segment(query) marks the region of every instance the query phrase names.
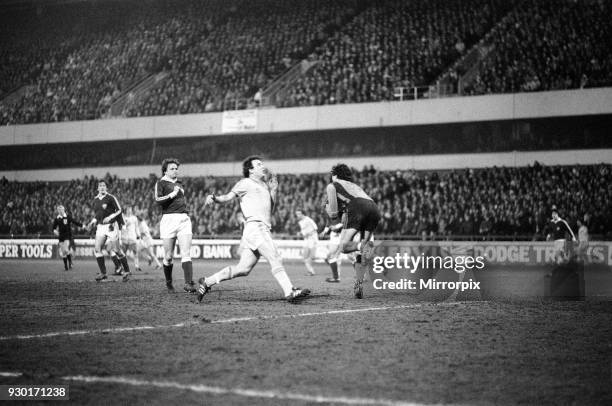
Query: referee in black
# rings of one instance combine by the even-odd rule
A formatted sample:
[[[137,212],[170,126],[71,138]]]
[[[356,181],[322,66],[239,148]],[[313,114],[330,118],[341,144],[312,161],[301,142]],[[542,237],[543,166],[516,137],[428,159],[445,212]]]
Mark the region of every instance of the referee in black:
[[[72,233],[72,226],[73,224],[79,227],[83,227],[83,224],[73,219],[71,215],[66,213],[65,207],[61,204],[56,206],[57,215],[53,223],[53,231],[59,240],[58,248],[59,246],[59,254],[63,261],[64,265],[64,270],[66,271],[72,268],[72,260],[70,250],[70,242],[73,238]]]

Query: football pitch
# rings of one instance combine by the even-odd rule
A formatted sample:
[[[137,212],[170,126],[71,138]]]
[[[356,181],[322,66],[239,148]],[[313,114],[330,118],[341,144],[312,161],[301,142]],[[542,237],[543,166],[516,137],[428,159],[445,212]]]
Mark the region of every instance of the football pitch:
[[[352,270],[344,263],[341,283],[325,283],[329,270],[324,264],[314,265],[318,275],[308,277],[302,263],[286,263],[287,271],[295,285],[312,289],[312,296],[296,304],[286,303],[266,264],[259,264],[248,277],[217,284],[198,306],[194,296],[182,292],[182,270],[177,262],[174,271],[177,294],[166,293],[161,270],[146,269],[124,284],[119,276],[101,284],[93,280],[97,267],[93,260],[78,261],[72,271],[63,271],[60,260],[13,261],[0,261],[0,385],[69,385],[69,401],[39,401],[43,404],[110,404],[305,405],[314,404],[347,405],[522,404],[577,405],[612,404],[612,302],[606,301],[482,300],[465,301],[425,299],[418,295],[376,291],[367,285],[363,301],[352,298]],[[212,273],[230,262],[218,261],[195,261],[195,278]]]

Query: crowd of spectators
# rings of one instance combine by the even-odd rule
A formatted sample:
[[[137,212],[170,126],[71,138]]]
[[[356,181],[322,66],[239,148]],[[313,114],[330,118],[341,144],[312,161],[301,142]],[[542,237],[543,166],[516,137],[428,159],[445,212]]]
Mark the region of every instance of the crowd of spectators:
[[[124,95],[123,115],[129,116],[197,113],[253,105],[253,96],[304,57],[317,62],[313,68],[277,96],[278,107],[393,100],[397,89],[427,86],[497,25],[493,40],[495,48],[467,93],[473,94],[603,86],[612,83],[612,57],[608,47],[612,29],[609,3],[602,0],[427,0],[412,1],[396,0],[350,0],[291,2],[280,0],[181,0],[115,1],[71,4],[70,8],[55,4],[23,5],[16,9],[0,10],[0,96],[13,95],[0,103],[0,125],[92,119],[108,116],[111,105]],[[164,78],[154,85],[132,92],[144,79],[164,71]]]
[[[490,239],[544,239],[544,228],[550,216],[551,207],[557,206],[566,220],[576,230],[576,221],[588,216],[590,233],[605,238],[612,238],[612,165],[546,167],[536,163],[531,167],[474,169],[446,171],[378,171],[370,167],[356,172],[356,180],[376,201],[382,213],[382,220],[376,235],[392,238],[442,239],[459,238]],[[96,193],[97,180],[91,177],[63,183],[51,182],[22,183],[3,180],[0,190],[0,205],[3,209],[0,221],[0,234],[12,236],[50,234],[55,205],[61,203],[79,220],[87,222],[93,217],[91,206]],[[280,236],[296,236],[299,229],[295,213],[298,208],[314,219],[321,229],[328,221],[322,206],[329,175],[319,174],[299,175],[279,175],[279,198],[273,221],[273,232]],[[195,234],[199,236],[238,236],[240,232],[237,223],[238,204],[204,207],[205,196],[210,193],[227,193],[237,178],[187,177],[183,179]],[[132,206],[145,217],[156,235],[161,214],[154,200],[153,193],[156,176],[125,180],[107,176],[110,192],[116,195],[123,206]]]
[[[610,52],[610,39],[612,35],[612,7],[609,1],[600,0],[586,1],[530,0],[519,3],[508,16],[503,25],[496,30],[491,40],[495,48],[490,57],[484,61],[474,82],[466,90],[466,94],[483,94],[509,92],[519,92],[609,86],[612,81],[612,52]]]
[[[513,1],[491,0],[449,1],[443,0],[415,1],[391,0],[373,2],[368,8],[340,30],[309,57],[318,63],[309,74],[298,79],[287,92],[280,106],[298,106],[395,100],[395,87],[409,88],[430,85],[439,74],[496,24],[509,11]]]
[[[140,116],[193,113],[222,110],[226,107],[235,108],[237,102],[243,107],[251,101],[257,90],[265,86],[307,55],[315,46],[323,41],[357,10],[357,0],[290,2],[274,0],[252,2],[240,2],[228,10],[223,21],[214,22],[207,19],[202,24],[202,13],[185,15],[177,26],[177,34],[185,38],[187,46],[172,55],[167,64],[168,77],[144,95],[135,99],[126,109],[126,116]]]
[[[108,116],[111,105],[123,94],[129,95],[132,88],[148,76],[162,71],[167,73],[166,78],[140,97],[129,97],[123,113],[128,116],[179,114],[221,110],[228,101],[251,98],[256,91],[301,59],[357,10],[358,0],[291,2],[272,0],[252,2],[244,0],[150,0],[145,8],[137,2],[114,3],[76,6],[81,12],[63,14],[51,6],[54,18],[41,18],[25,22],[25,27],[19,30],[23,38],[15,44],[2,40],[3,55],[8,63],[0,71],[2,88],[6,92],[25,85],[21,95],[10,103],[0,103],[0,124],[13,124],[93,119]],[[36,35],[47,30],[53,32],[55,26],[63,27],[51,40],[40,43]],[[0,14],[0,22],[10,21],[13,15],[36,13],[36,9]],[[24,63],[35,60],[36,67],[24,72]],[[32,25],[35,34],[27,32]]]
[[[185,46],[184,39],[177,35],[178,17],[190,13],[193,4],[203,4],[192,0],[148,1],[145,7],[135,2],[110,2],[102,7],[98,4],[76,4],[69,10],[60,6],[49,6],[52,17],[41,17],[28,22],[22,29],[24,38],[9,47],[12,51],[6,60],[15,59],[16,63],[9,63],[5,68],[8,77],[21,70],[23,54],[37,62],[36,69],[30,69],[28,77],[16,77],[26,81],[9,83],[4,88],[26,85],[23,94],[10,104],[0,103],[0,124],[31,123],[95,119],[108,115],[112,102],[131,86],[151,74],[165,69],[168,60],[176,50]],[[44,40],[40,43],[37,35],[44,34],[47,30],[58,33],[54,36],[54,41]],[[17,12],[2,14],[2,20],[10,20],[14,13],[27,15],[34,10],[18,10]],[[208,4],[215,10],[215,1],[211,0]],[[26,32],[30,28],[34,28],[34,33]]]

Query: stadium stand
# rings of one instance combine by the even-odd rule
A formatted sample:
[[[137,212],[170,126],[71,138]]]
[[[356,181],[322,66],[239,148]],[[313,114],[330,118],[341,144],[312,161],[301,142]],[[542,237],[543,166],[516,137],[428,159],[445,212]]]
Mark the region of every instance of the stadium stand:
[[[395,100],[395,87],[411,88],[417,86],[429,86],[442,70],[449,65],[488,31],[507,13],[513,2],[504,1],[474,0],[463,2],[441,0],[422,2],[397,1],[376,2],[339,31],[310,57],[320,63],[307,76],[303,77],[288,91],[288,95],[280,104],[284,106],[298,106]]]
[[[612,56],[608,39],[612,37],[611,4],[605,1],[563,1],[545,0],[521,2],[509,15],[500,29],[496,30],[493,40],[495,50],[490,58],[486,59],[473,85],[466,89],[466,94],[481,94],[519,92],[609,86],[612,81]]]
[[[606,165],[545,167],[537,163],[533,166],[520,168],[491,168],[478,170],[430,171],[377,171],[370,167],[357,172],[357,181],[375,199],[384,215],[378,233],[391,238],[453,239],[543,239],[543,228],[553,204],[560,208],[562,214],[576,230],[576,221],[588,214],[590,233],[603,238],[612,238],[612,225],[610,215],[612,196],[612,166]],[[92,217],[90,206],[96,191],[96,179],[90,177],[65,183],[53,182],[18,183],[3,179],[0,191],[0,204],[5,207],[0,224],[0,234],[17,236],[22,235],[49,234],[54,205],[62,202],[77,220],[85,221]],[[298,230],[294,211],[299,208],[310,215],[322,228],[327,221],[322,207],[325,185],[329,182],[328,175],[318,174],[280,175],[279,199],[273,222],[273,231],[279,235],[292,236]],[[213,210],[203,207],[206,194],[228,191],[237,178],[183,178],[194,224],[194,233],[201,236],[239,235],[236,220],[238,205],[217,206]],[[152,226],[158,226],[160,214],[152,196],[156,178],[152,175],[148,178],[123,180],[109,176],[110,191],[117,195],[122,204],[134,206],[145,212]]]
[[[609,86],[612,81],[612,60],[607,46],[611,28],[609,2],[589,0],[570,1],[496,0],[441,1],[353,0],[294,2],[275,0],[252,2],[244,0],[149,0],[144,7],[141,2],[109,0],[102,8],[95,2],[76,3],[68,7],[46,3],[0,10],[0,53],[3,63],[0,69],[0,125],[97,119],[108,116],[112,104],[122,96],[126,101],[122,114],[129,116],[193,113],[254,106],[252,96],[304,58],[318,63],[285,91],[277,106],[292,106],[394,100],[396,87],[428,86],[493,28],[495,49],[489,54],[475,83],[466,89],[472,94]],[[141,82],[163,71],[164,78],[138,96],[130,92]]]

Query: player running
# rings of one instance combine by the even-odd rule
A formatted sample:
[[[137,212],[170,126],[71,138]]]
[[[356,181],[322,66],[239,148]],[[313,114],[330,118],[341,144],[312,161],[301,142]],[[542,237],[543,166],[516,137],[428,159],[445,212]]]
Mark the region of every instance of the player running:
[[[95,248],[94,246],[95,255],[100,271],[96,278],[98,282],[107,280],[106,269],[104,259],[103,249],[108,239],[110,243],[110,250],[115,253],[124,270],[123,275],[123,281],[128,281],[130,273],[128,262],[120,246],[120,240],[118,219],[121,214],[121,207],[116,197],[108,193],[106,181],[102,179],[98,183],[98,195],[94,198],[93,210],[95,215],[89,225],[91,227],[96,225]]]
[[[192,223],[187,210],[184,188],[178,178],[178,173],[180,162],[175,158],[168,158],[163,160],[161,168],[163,177],[155,184],[155,199],[162,209],[162,217],[160,223],[160,237],[163,241],[164,251],[163,268],[168,292],[174,292],[172,277],[174,247],[178,241],[181,257],[181,263],[184,275],[184,290],[189,293],[195,293],[196,289],[193,279],[193,268],[190,253],[192,241]]]
[[[293,302],[310,294],[309,289],[300,289],[293,286],[282,263],[282,258],[272,238],[271,231],[271,218],[275,203],[278,186],[277,178],[266,169],[260,157],[250,156],[243,161],[243,179],[236,183],[229,193],[219,196],[211,195],[207,196],[205,204],[208,206],[216,203],[223,204],[230,202],[237,198],[240,202],[240,207],[245,220],[241,244],[243,248],[240,254],[240,259],[238,265],[226,267],[209,277],[199,279],[198,299],[199,303],[215,284],[238,277],[247,276],[256,265],[260,257],[264,257],[270,265],[272,274],[282,288],[285,297],[289,302]]]
[[[327,201],[326,210],[332,220],[342,218],[344,228],[341,234],[339,248],[342,253],[349,253],[359,251],[354,265],[356,278],[354,286],[354,297],[361,299],[363,295],[363,281],[366,269],[362,261],[371,259],[373,248],[371,240],[373,233],[381,218],[378,208],[372,199],[357,185],[353,181],[352,172],[347,165],[340,163],[332,167],[332,181],[326,188]],[[353,241],[358,232],[359,233],[359,241]]]
[[[59,254],[63,261],[64,265],[64,270],[67,271],[72,268],[72,256],[70,244],[73,240],[72,231],[72,226],[73,224],[79,227],[83,227],[83,224],[73,219],[71,215],[66,213],[65,207],[61,204],[56,206],[57,216],[54,220],[52,228],[54,233],[59,238]]]
[[[318,227],[312,218],[305,216],[301,210],[296,210],[296,215],[300,229],[299,233],[304,239],[304,244],[302,253],[305,266],[306,266],[308,275],[314,276],[316,274],[312,265],[316,252],[318,241]]]

